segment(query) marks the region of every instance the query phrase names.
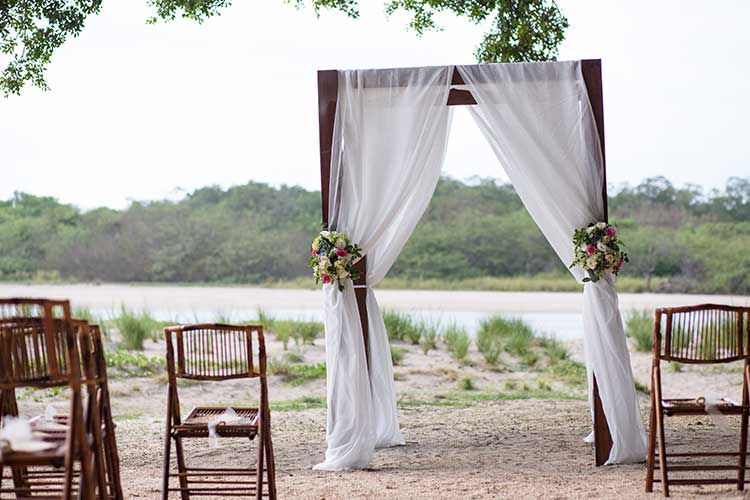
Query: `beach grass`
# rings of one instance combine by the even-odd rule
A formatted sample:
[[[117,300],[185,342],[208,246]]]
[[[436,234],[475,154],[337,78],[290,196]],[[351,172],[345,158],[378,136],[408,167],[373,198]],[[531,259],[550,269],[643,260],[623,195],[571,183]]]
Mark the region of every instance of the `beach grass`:
[[[470,337],[465,329],[455,324],[449,324],[442,333],[442,337],[447,349],[452,357],[457,361],[464,362],[467,357],[471,343]]]
[[[633,346],[638,352],[650,352],[653,348],[653,313],[645,309],[643,310],[636,310],[632,311],[626,316],[625,323],[626,336],[632,340]]]

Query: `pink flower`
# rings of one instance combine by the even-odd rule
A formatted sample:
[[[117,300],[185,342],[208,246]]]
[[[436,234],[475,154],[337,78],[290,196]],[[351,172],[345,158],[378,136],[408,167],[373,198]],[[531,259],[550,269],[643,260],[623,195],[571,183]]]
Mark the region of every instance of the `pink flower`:
[[[620,269],[622,265],[624,260],[622,256],[621,256],[617,263],[615,267],[619,270]]]
[[[586,252],[589,254],[594,254],[596,251],[596,247],[592,245],[587,245],[586,248]]]
[[[610,238],[614,238],[616,234],[616,230],[613,226],[609,226],[606,231],[606,235],[610,237]]]
[[[316,256],[318,255],[318,251],[314,249],[312,249],[311,253]]]
[[[331,279],[330,276],[326,275],[323,275],[322,278],[323,283],[325,284],[329,284],[331,283]]]
[[[344,257],[348,255],[346,250],[343,248],[337,248],[336,251],[336,255],[340,257]]]

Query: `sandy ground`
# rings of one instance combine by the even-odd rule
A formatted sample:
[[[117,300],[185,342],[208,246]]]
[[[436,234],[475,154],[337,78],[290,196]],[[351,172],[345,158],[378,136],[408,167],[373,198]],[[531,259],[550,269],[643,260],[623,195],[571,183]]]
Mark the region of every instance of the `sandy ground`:
[[[130,308],[157,307],[164,310],[208,310],[213,311],[293,309],[319,309],[322,305],[322,294],[319,290],[275,289],[240,287],[145,286],[114,284],[34,285],[0,284],[0,296],[26,296],[70,299],[75,305],[99,309],[116,310],[123,304]],[[583,293],[546,292],[424,291],[397,290],[375,290],[380,307],[401,310],[428,310],[490,312],[581,312]],[[713,302],[740,305],[750,305],[750,296],[659,294],[620,294],[620,304],[622,310],[662,307]]]
[[[581,440],[591,430],[588,404],[580,399],[530,399],[476,402],[441,407],[442,395],[459,391],[458,381],[469,376],[478,388],[465,394],[508,392],[508,381],[536,390],[545,374],[520,371],[516,365],[501,371],[486,370],[475,350],[469,354],[474,363],[465,367],[452,360],[443,347],[424,355],[418,347],[400,345],[409,350],[395,372],[402,428],[407,445],[378,451],[368,470],[336,473],[314,472],[311,467],[322,460],[325,448],[325,410],[274,411],[272,420],[279,498],[320,500],[381,499],[579,499],[659,498],[661,493],[644,494],[645,464],[594,467],[592,447]],[[126,496],[133,499],[158,499],[160,495],[166,385],[164,376],[110,381]],[[211,288],[169,287],[134,287],[119,285],[32,286],[0,285],[0,295],[68,296],[78,306],[109,307],[114,297],[132,307],[155,303],[188,306],[211,302],[221,306],[318,308],[320,304],[319,292],[299,290],[265,290],[246,288]],[[581,306],[581,294],[562,293],[434,292],[377,291],[381,304],[394,308],[493,311],[578,311]],[[731,367],[675,370],[665,366],[663,379],[667,396],[739,396],[741,368]],[[737,424],[705,418],[668,422],[669,442],[680,448],[688,446],[725,451],[737,445]],[[255,400],[253,389],[240,382],[186,384],[181,390],[183,414],[197,404],[246,404]],[[246,443],[230,443],[211,451],[202,441],[188,449],[190,463],[251,463],[255,460]],[[717,297],[622,294],[623,309],[701,302],[748,303],[747,297]],[[325,381],[319,379],[293,387],[274,375],[270,381],[271,400],[278,403],[304,397],[325,398]],[[727,486],[700,487],[674,487],[675,498],[736,498],[744,495]],[[24,413],[39,414],[50,404],[64,408],[64,399],[26,395],[20,403]],[[648,386],[651,359],[649,354],[632,353],[632,364],[637,381]],[[321,339],[303,349],[305,363],[318,363],[326,356]],[[281,344],[270,337],[267,350],[275,361],[284,355]],[[582,390],[548,380],[551,389],[582,396]],[[163,344],[149,341],[146,353],[162,356]],[[581,340],[567,344],[573,356],[581,360]],[[643,396],[640,406],[646,422],[649,401]]]
[[[400,415],[406,446],[378,451],[368,470],[336,473],[312,471],[312,466],[322,460],[325,447],[325,410],[275,411],[272,418],[279,498],[320,500],[381,499],[579,499],[659,498],[661,493],[644,494],[645,464],[593,467],[593,448],[581,440],[591,427],[587,402],[575,399],[534,399],[472,403],[451,407],[439,406],[441,394],[458,391],[457,379],[471,377],[478,389],[467,393],[494,393],[506,391],[509,379],[535,388],[540,374],[535,372],[486,370],[475,350],[469,353],[474,365],[459,366],[442,347],[425,355],[416,347],[400,344],[408,350],[401,365],[395,368],[399,400],[425,402],[416,406],[401,404]],[[134,499],[160,499],[165,400],[164,377],[112,380],[111,388],[126,497]],[[665,368],[664,383],[670,395],[695,395],[718,394],[736,397],[739,390],[740,368],[688,370],[679,373]],[[735,449],[737,441],[737,425],[706,418],[667,424],[671,443],[715,450]],[[255,399],[253,388],[240,381],[217,383],[188,383],[181,390],[183,415],[194,405],[210,403],[247,404]],[[236,465],[255,461],[245,442],[223,444],[218,450],[210,450],[203,441],[188,448],[189,463]],[[280,402],[302,397],[325,397],[325,381],[315,380],[293,387],[274,375],[270,381],[272,401]],[[731,498],[744,496],[729,487],[674,487],[675,498]],[[649,379],[650,355],[633,352],[632,360],[637,380],[645,385]],[[41,412],[47,405],[64,406],[63,400],[27,397],[20,403],[28,413]],[[325,358],[321,339],[313,346],[304,347],[305,363],[316,363]],[[270,338],[268,348],[275,360],[284,353],[281,344]],[[573,357],[580,358],[581,341],[568,344]],[[151,354],[162,352],[162,344],[149,342],[147,351]],[[648,402],[645,397],[640,401],[645,420]],[[553,382],[553,389],[565,391],[565,386]]]

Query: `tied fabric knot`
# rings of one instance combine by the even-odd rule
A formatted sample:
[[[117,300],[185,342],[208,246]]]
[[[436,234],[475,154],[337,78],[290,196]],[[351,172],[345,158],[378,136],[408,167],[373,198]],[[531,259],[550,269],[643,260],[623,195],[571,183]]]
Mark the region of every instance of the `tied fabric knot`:
[[[18,452],[25,452],[30,453],[48,450],[55,447],[55,443],[45,441],[42,437],[34,433],[32,429],[32,421],[24,417],[20,417],[6,416],[3,428],[0,431],[0,456],[7,453]],[[38,417],[34,420],[43,419],[46,417]]]
[[[245,417],[238,416],[233,408],[229,407],[221,415],[211,418],[207,424],[209,437],[209,449],[216,449],[220,447],[217,430],[217,427],[222,425],[233,424],[238,425],[251,424],[252,420]]]
[[[714,425],[723,430],[728,430],[728,424],[726,419],[721,417],[728,416],[721,411],[721,407],[725,407],[729,405],[738,406],[737,403],[728,398],[722,397],[715,397],[715,395],[710,395],[707,397],[700,397],[696,399],[696,402],[703,405],[707,414]]]

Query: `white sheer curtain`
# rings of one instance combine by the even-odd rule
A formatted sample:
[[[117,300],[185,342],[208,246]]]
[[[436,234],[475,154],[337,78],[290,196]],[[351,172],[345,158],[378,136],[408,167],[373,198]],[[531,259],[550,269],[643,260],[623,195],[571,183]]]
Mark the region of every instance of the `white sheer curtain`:
[[[528,211],[563,262],[569,265],[573,256],[572,236],[574,229],[604,219],[601,170],[602,158],[596,130],[579,61],[569,62],[459,66],[458,70],[479,105],[470,107],[470,111],[501,163]],[[613,280],[603,280],[584,286],[584,346],[590,382],[592,371],[596,377],[603,408],[614,440],[608,463],[622,463],[644,461],[646,453],[646,440],[635,391],[629,355]],[[584,271],[574,267],[571,272],[580,282]]]
[[[451,118],[450,108],[446,105],[452,72],[451,66],[413,69],[341,71],[332,150],[329,222],[332,229],[350,234],[352,242],[359,244],[367,256],[367,283],[372,287],[383,278],[399,254],[427,207],[438,181],[445,153]],[[324,286],[327,375],[327,450],[324,462],[314,468],[321,470],[341,470],[367,467],[375,448],[403,444],[398,422],[392,364],[388,339],[377,302],[371,290],[367,292],[370,368],[368,372],[354,290],[350,281],[343,292],[330,285]]]

